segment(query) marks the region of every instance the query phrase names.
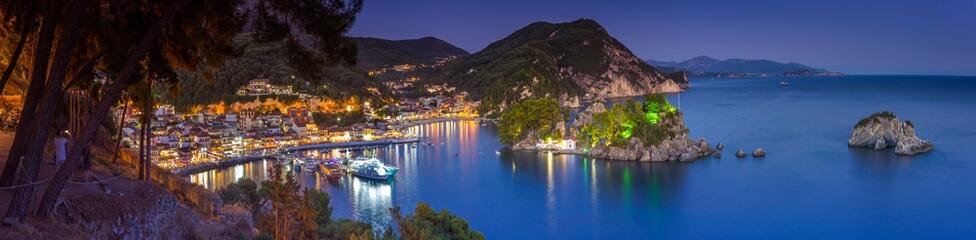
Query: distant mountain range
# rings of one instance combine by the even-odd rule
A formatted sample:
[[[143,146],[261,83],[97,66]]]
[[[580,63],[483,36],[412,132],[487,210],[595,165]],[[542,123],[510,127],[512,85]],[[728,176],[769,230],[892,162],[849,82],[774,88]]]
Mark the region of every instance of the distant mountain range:
[[[560,23],[536,22],[516,31],[508,36],[489,45],[481,51],[451,62],[435,70],[431,78],[434,83],[448,83],[472,94],[474,99],[481,99],[483,111],[490,114],[493,110],[502,110],[508,105],[521,100],[548,96],[560,99],[564,106],[577,107],[580,101],[590,97],[622,97],[643,95],[650,93],[679,92],[689,85],[683,74],[672,76],[664,74],[635,56],[629,49],[608,34],[602,26],[593,20],[581,19],[572,22]]]
[[[732,58],[733,59],[720,60],[705,56],[700,56],[681,62],[665,61],[645,60],[650,64],[666,72],[685,71],[689,76],[696,77],[738,77],[771,76],[837,76],[844,75],[838,72],[833,72],[797,63],[782,63],[769,60],[760,59],[756,60]]]
[[[428,37],[418,39],[398,40],[389,40],[376,38],[362,37],[352,37],[358,48],[357,56],[358,60],[357,66],[367,71],[402,64],[410,64],[414,65],[434,63],[437,59],[452,56],[465,56],[470,54],[466,51],[438,38]]]

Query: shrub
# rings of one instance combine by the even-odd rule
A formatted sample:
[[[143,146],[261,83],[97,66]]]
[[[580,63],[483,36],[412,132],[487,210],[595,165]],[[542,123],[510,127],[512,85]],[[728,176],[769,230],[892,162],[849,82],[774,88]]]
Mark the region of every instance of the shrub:
[[[881,112],[875,113],[869,116],[858,121],[858,122],[855,127],[856,128],[862,127],[872,122],[875,123],[880,123],[880,119],[891,119],[898,118],[891,112],[887,111],[883,111]]]

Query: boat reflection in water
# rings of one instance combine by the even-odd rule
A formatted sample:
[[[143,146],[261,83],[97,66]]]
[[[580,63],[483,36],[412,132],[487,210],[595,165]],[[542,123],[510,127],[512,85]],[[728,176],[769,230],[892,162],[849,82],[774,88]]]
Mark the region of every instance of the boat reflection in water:
[[[352,177],[344,180],[348,195],[348,199],[352,204],[352,214],[353,218],[364,222],[371,223],[376,230],[380,230],[384,229],[392,222],[392,218],[389,209],[393,207],[393,188],[395,180],[383,181],[371,180]]]

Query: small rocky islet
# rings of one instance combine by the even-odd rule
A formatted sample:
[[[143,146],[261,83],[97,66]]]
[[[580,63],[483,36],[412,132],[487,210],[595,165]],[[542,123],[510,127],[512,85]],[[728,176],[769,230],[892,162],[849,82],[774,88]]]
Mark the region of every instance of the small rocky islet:
[[[895,154],[911,156],[931,151],[935,148],[928,140],[924,140],[916,136],[914,124],[910,121],[900,121],[893,113],[886,111],[882,111],[871,115],[860,120],[853,128],[848,144],[849,147],[870,148],[876,150],[881,150],[891,147],[895,147]]]

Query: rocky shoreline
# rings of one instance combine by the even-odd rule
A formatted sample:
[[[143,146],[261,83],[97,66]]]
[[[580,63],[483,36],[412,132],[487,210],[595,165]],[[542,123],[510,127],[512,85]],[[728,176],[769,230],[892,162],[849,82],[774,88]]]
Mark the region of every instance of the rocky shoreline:
[[[928,140],[924,140],[916,136],[914,125],[909,121],[902,122],[891,112],[883,111],[872,115],[859,121],[852,131],[851,136],[848,142],[848,147],[870,148],[876,150],[881,150],[891,147],[895,147],[895,154],[900,155],[915,155],[926,152],[932,151],[934,147]]]

